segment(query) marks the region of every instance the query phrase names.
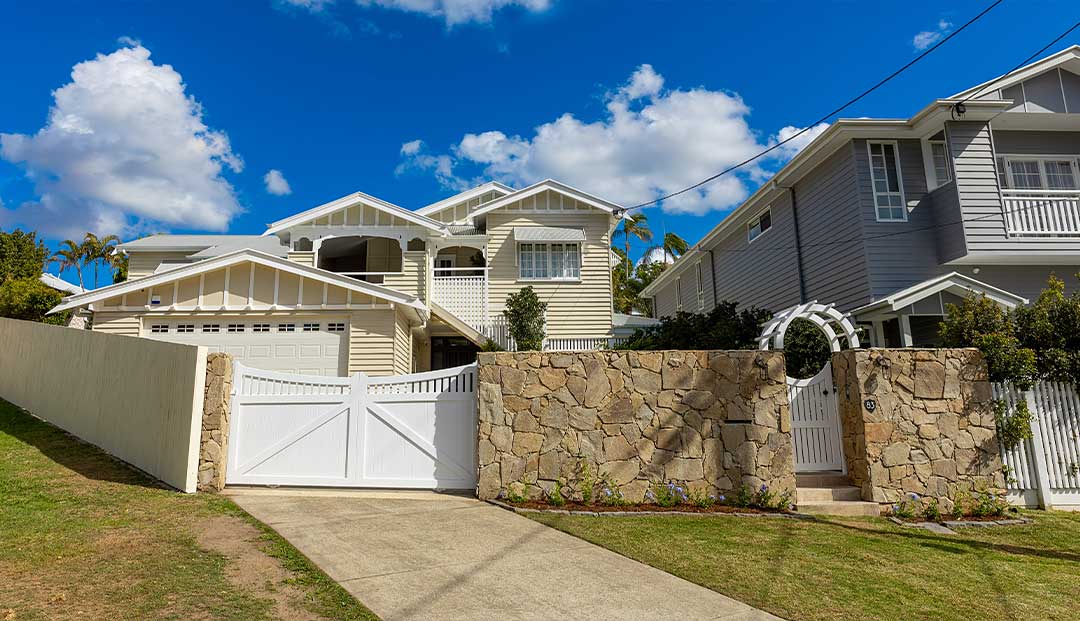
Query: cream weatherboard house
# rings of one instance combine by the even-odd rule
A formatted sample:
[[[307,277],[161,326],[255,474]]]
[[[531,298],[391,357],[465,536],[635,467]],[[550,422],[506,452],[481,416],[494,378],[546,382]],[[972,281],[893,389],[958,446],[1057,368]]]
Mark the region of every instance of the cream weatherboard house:
[[[502,312],[507,296],[530,284],[547,305],[545,349],[592,349],[609,342],[624,322],[616,321],[612,311],[610,237],[625,210],[618,205],[549,179],[518,191],[493,181],[413,211],[358,192],[273,223],[262,235],[157,235],[122,244],[130,263],[128,281],[66,298],[53,312],[82,307],[92,313],[95,331],[205,345],[212,351],[226,351],[248,366],[273,371],[342,376],[362,371],[371,375],[388,375],[447,368],[471,362],[478,348],[490,339],[505,348],[512,346]]]

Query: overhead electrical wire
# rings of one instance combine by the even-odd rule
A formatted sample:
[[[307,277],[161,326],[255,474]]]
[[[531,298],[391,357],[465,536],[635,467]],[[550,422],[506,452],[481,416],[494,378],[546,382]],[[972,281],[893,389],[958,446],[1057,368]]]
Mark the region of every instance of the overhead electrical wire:
[[[685,193],[707,184],[762,157],[804,134],[821,123],[826,121],[865,97],[896,77],[940,47],[988,13],[1004,0],[995,0],[992,4],[959,27],[948,34],[907,63],[869,88],[787,138],[776,143],[753,156],[744,160],[694,184],[651,200],[626,208],[627,212],[652,205]]]

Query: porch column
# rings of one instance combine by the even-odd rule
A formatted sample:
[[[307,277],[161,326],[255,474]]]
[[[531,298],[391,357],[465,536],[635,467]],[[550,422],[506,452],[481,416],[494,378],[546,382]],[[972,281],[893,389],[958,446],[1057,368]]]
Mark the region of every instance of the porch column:
[[[904,347],[913,347],[913,342],[910,325],[909,316],[905,314],[899,314],[899,320],[901,336],[901,345]]]

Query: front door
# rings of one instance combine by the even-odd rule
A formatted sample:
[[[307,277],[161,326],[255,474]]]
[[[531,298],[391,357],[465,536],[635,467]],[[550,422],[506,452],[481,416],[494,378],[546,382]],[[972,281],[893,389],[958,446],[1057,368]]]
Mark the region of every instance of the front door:
[[[796,472],[827,471],[846,471],[843,455],[841,428],[838,410],[838,404],[830,361],[813,378],[805,379],[787,378],[792,417],[792,431],[794,446]]]

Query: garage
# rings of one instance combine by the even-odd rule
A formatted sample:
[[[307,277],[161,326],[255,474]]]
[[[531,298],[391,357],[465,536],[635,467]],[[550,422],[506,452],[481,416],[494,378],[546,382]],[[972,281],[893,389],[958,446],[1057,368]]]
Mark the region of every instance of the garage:
[[[251,318],[229,317],[144,318],[143,334],[147,337],[173,342],[206,346],[210,352],[224,352],[230,354],[239,362],[258,369],[321,376],[347,376],[346,360],[348,323],[344,316],[308,317],[257,317]]]

